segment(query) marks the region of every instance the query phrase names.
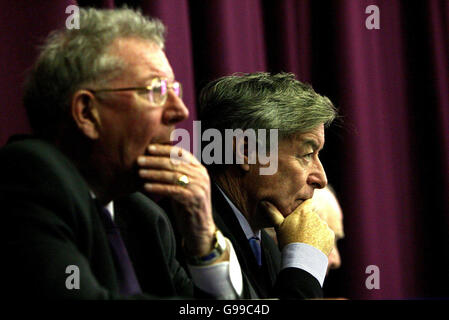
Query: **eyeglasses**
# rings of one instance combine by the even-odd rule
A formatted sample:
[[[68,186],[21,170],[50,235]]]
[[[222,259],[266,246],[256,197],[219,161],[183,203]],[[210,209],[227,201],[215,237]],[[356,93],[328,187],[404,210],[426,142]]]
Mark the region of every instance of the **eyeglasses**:
[[[152,103],[157,106],[163,106],[167,99],[168,90],[172,89],[176,96],[182,99],[182,86],[180,82],[176,81],[170,81],[166,79],[162,79],[158,77],[152,79],[150,86],[138,87],[117,88],[109,89],[100,89],[96,90],[86,89],[94,94],[104,92],[111,92],[128,91],[135,90],[140,91],[146,93],[148,100]]]

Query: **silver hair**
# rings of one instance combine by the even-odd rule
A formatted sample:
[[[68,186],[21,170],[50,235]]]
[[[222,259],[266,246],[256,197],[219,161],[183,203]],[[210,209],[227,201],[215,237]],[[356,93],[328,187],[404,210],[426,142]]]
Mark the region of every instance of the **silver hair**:
[[[106,9],[85,9],[81,8],[79,16],[80,20],[80,29],[65,29],[57,30],[51,33],[42,47],[40,54],[30,73],[25,86],[24,103],[31,126],[35,132],[44,136],[51,136],[58,125],[67,119],[70,98],[74,92],[87,84],[103,84],[123,71],[126,66],[121,59],[111,54],[108,49],[117,38],[138,38],[151,41],[163,48],[165,40],[165,26],[158,20],[145,17],[141,12],[126,8],[110,10]]]
[[[201,91],[199,100],[200,116],[202,123],[202,129],[215,128],[219,130],[230,129],[278,129],[279,137],[284,138],[290,137],[296,134],[306,132],[321,124],[328,126],[337,117],[337,111],[329,99],[316,93],[311,86],[298,81],[292,73],[283,73],[273,74],[262,72],[246,74],[239,73],[220,78],[206,85]]]
[[[269,130],[278,129],[278,137],[282,140],[292,138],[297,134],[307,132],[321,124],[328,126],[337,117],[337,111],[329,99],[316,93],[311,86],[296,80],[294,74],[288,73],[273,74],[262,72],[247,74],[241,73],[223,77],[209,83],[202,89],[199,99],[199,107],[202,131],[213,128],[219,130],[222,134],[228,129],[255,130],[264,129]],[[226,166],[213,164],[207,166],[213,176],[224,170]],[[258,141],[262,147],[269,147],[270,141]]]

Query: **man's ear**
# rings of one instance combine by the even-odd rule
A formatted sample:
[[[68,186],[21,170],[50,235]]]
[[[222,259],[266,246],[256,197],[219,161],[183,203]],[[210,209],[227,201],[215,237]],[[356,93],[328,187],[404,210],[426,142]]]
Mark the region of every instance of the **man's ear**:
[[[99,130],[101,124],[97,106],[94,95],[90,92],[86,90],[78,90],[73,96],[71,102],[71,114],[76,125],[81,131],[85,135],[89,138],[93,140],[98,139],[99,135]]]
[[[249,152],[253,152],[255,150],[249,150],[248,145],[248,138],[244,136],[237,136],[234,140],[234,151],[236,156],[235,160],[237,165],[244,171],[248,172],[250,169],[250,163],[249,159],[254,155],[249,154]],[[253,163],[253,161],[250,162]]]

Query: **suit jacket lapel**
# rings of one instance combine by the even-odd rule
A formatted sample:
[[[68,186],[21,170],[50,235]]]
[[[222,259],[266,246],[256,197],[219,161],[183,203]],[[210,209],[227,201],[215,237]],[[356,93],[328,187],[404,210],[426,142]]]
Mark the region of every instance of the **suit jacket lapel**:
[[[274,287],[275,281],[276,283],[277,276],[280,270],[281,256],[279,249],[275,246],[274,242],[268,234],[263,229],[261,232],[261,239],[262,246],[263,258],[265,258],[265,266],[267,267],[268,273],[270,277],[271,283]]]
[[[114,213],[116,224],[117,224],[131,260],[140,285],[143,291],[161,295],[162,296],[169,296],[177,293],[170,274],[164,270],[154,269],[161,264],[168,264],[166,261],[167,257],[161,244],[164,241],[154,232],[148,232],[155,229],[153,222],[145,215],[148,214],[148,208],[143,206],[138,200],[136,196],[133,194],[114,202]],[[154,285],[156,283],[164,283],[164,286]],[[154,293],[154,287],[156,287],[160,290]],[[153,259],[158,260],[158,264],[154,263]],[[133,232],[128,231],[133,230]]]
[[[268,293],[266,288],[261,284],[265,281],[266,273],[273,269],[272,267],[263,265],[261,269],[257,264],[254,255],[245,234],[227,201],[223,196],[218,188],[213,183],[212,188],[213,209],[214,219],[217,226],[222,232],[227,237],[231,240],[243,273],[250,281],[252,285],[257,292],[260,298],[267,297]],[[272,264],[270,258],[266,258],[270,255],[263,249],[263,262],[266,261],[270,265]],[[270,281],[272,277],[270,274]]]

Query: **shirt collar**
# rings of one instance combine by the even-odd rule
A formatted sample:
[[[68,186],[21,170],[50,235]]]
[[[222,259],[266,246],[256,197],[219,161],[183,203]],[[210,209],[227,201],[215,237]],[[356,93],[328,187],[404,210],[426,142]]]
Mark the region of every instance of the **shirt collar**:
[[[113,201],[110,201],[107,205],[103,206],[110,212],[112,220],[114,220],[114,208]],[[96,196],[94,192],[90,190],[90,194],[93,200],[94,199],[95,201],[96,197]]]
[[[233,212],[238,220],[241,227],[245,234],[248,240],[254,237],[256,237],[261,240],[261,231],[259,230],[258,229],[255,233],[252,229],[249,224],[249,223],[246,218],[241,212],[227,196],[223,190],[216,184],[218,188],[226,200],[229,204]]]

